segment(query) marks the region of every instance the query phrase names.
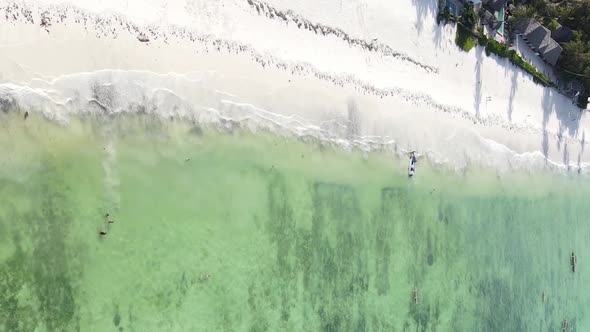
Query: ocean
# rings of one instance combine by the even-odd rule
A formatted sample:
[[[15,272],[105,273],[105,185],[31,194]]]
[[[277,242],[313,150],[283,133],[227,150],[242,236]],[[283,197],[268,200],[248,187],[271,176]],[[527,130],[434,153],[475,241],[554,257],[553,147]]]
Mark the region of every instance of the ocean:
[[[460,172],[420,158],[415,178],[407,178],[407,160],[387,151],[346,151],[322,140],[308,141],[263,131],[255,133],[236,124],[220,127],[203,126],[189,121],[146,114],[75,115],[66,123],[51,122],[35,112],[24,121],[22,112],[0,113],[0,306],[0,331],[556,331],[568,320],[568,332],[589,330],[590,293],[584,290],[590,280],[584,254],[590,252],[588,180],[574,173],[562,174],[538,171],[501,174],[471,166]],[[574,273],[569,265],[572,251],[579,259]]]

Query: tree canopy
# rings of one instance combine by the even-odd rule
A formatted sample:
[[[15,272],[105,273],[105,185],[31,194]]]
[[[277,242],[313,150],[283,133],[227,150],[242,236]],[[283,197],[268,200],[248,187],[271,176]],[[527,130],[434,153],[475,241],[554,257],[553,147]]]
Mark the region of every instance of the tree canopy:
[[[580,80],[583,84],[585,89],[585,94],[580,99],[584,107],[590,92],[590,0],[529,0],[523,5],[517,6],[512,12],[513,18],[529,17],[534,18],[545,24],[545,26],[554,31],[557,27],[557,23],[568,27],[574,30],[574,39],[568,42],[562,43],[563,51],[558,63],[558,69],[562,71],[566,76]]]
[[[477,21],[477,15],[472,5],[466,5],[463,9],[461,16],[460,21],[464,26],[470,30],[473,30]]]

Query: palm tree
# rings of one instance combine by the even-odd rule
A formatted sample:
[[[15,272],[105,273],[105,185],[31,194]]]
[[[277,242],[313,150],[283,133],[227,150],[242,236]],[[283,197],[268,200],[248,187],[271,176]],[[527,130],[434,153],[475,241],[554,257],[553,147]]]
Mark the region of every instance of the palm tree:
[[[473,30],[477,20],[477,16],[472,5],[468,5],[464,7],[462,12],[460,21],[464,26],[470,30]]]

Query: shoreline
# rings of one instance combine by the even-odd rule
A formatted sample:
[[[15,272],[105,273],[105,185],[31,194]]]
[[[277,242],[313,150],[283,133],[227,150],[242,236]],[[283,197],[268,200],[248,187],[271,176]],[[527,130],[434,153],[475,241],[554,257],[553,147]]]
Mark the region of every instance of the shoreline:
[[[433,0],[357,1],[268,0],[261,11],[258,0],[76,0],[0,0],[0,167],[0,330],[234,331],[375,330],[527,331],[530,327],[552,331],[565,319],[573,329],[586,330],[590,296],[580,291],[590,280],[585,263],[570,271],[570,253],[589,252],[590,153],[585,147],[585,132],[590,126],[586,113],[570,122],[564,99],[538,86],[494,57],[485,59],[479,51],[464,54],[454,46],[454,30],[434,25]],[[408,178],[408,150],[421,152],[414,178]],[[414,290],[420,294],[420,302],[412,300]]]
[[[18,166],[34,165],[41,166],[44,154],[50,159],[62,153],[69,156],[81,153],[85,156],[100,159],[103,167],[111,168],[115,158],[120,152],[118,146],[122,144],[130,154],[129,144],[137,147],[137,158],[141,159],[141,146],[149,146],[151,141],[163,155],[164,159],[177,158],[179,164],[192,161],[191,154],[201,150],[209,150],[207,142],[239,151],[243,149],[254,151],[258,157],[249,157],[245,160],[270,167],[269,159],[277,169],[297,173],[300,166],[303,171],[302,175],[331,183],[345,183],[355,186],[367,184],[414,188],[422,192],[436,191],[450,194],[480,197],[488,196],[487,190],[493,192],[492,196],[502,193],[507,196],[544,197],[548,195],[581,193],[588,178],[557,173],[546,170],[536,171],[520,170],[505,174],[499,174],[491,169],[472,164],[460,171],[444,163],[433,163],[426,155],[419,159],[417,175],[409,180],[407,174],[407,153],[390,149],[375,149],[368,151],[353,147],[345,149],[333,142],[281,134],[263,129],[254,133],[249,127],[236,125],[229,127],[213,124],[206,125],[176,117],[164,118],[156,114],[121,113],[108,115],[81,114],[71,117],[66,126],[39,115],[30,116],[25,122],[17,112],[0,116],[6,130],[0,137],[0,149],[12,155],[4,163],[6,177],[15,176],[26,183],[26,174],[20,174]],[[185,153],[174,156],[164,152],[169,145],[172,151],[182,146]],[[104,170],[106,174],[115,175],[108,183],[119,183],[114,172]],[[13,145],[30,146],[23,151],[12,149]],[[356,168],[374,171],[359,175]],[[271,147],[268,157],[264,153],[265,147]],[[321,160],[329,160],[331,164],[326,164]],[[232,161],[239,165],[238,159]]]
[[[396,88],[379,88],[379,78],[368,83],[351,72],[338,74],[322,71],[313,63],[301,63],[280,59],[286,54],[272,55],[256,52],[256,45],[250,45],[245,49],[212,49],[209,42],[170,38],[142,43],[132,34],[113,27],[116,38],[96,37],[96,32],[81,23],[72,22],[66,15],[62,22],[55,22],[45,29],[29,23],[7,24],[0,28],[3,36],[22,36],[20,46],[0,40],[4,54],[0,56],[5,64],[0,69],[0,97],[18,109],[37,110],[54,119],[60,115],[90,112],[106,113],[126,111],[143,112],[151,108],[155,113],[171,109],[178,115],[206,122],[222,119],[239,121],[249,117],[258,121],[245,120],[255,133],[258,127],[271,128],[279,123],[279,132],[285,131],[298,136],[311,134],[347,147],[356,144],[366,148],[375,140],[396,146],[395,150],[418,150],[433,162],[446,164],[460,172],[471,164],[494,169],[501,175],[517,170],[533,171],[547,169],[565,172],[590,173],[590,154],[584,146],[588,118],[582,117],[569,125],[544,115],[539,123],[538,116],[515,110],[512,116],[514,122],[506,122],[500,114],[492,112],[483,116],[472,111],[441,103],[436,96],[421,95],[421,92]],[[542,96],[555,108],[560,97],[549,94]],[[77,9],[78,13],[96,20],[102,16]],[[228,45],[240,45],[239,41],[227,40]],[[433,78],[443,77],[445,68],[441,67],[441,72]],[[163,26],[165,31],[175,31],[171,26]],[[401,65],[394,70],[411,70]]]

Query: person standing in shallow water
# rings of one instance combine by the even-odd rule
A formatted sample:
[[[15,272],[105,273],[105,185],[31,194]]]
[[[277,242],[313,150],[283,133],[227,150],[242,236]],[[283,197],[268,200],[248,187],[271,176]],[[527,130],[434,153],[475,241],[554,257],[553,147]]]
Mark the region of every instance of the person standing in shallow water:
[[[417,160],[415,153],[415,151],[412,151],[410,154],[410,163],[408,171],[408,176],[411,177],[414,175],[415,171],[415,167]]]
[[[114,220],[110,219],[108,219],[110,215],[111,214],[107,213],[104,216],[104,217],[107,222],[107,229],[109,225],[114,223]],[[102,237],[107,235],[107,232],[104,230],[100,230],[99,233],[100,236]]]
[[[577,260],[574,251],[573,253],[572,251],[570,260],[572,272],[575,272]]]

